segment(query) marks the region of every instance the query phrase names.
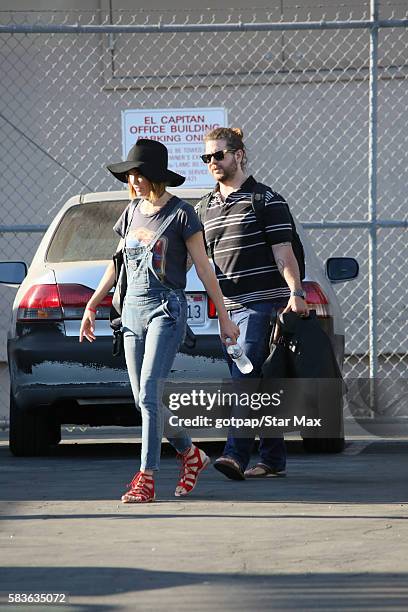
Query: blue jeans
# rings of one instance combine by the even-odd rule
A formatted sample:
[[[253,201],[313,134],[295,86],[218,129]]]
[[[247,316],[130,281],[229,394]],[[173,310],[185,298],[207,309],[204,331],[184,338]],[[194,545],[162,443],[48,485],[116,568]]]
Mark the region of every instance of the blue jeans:
[[[136,296],[126,296],[122,315],[125,355],[128,372],[136,406],[142,413],[142,436],[141,469],[159,470],[161,445],[163,433],[178,452],[182,453],[193,445],[191,438],[183,428],[169,427],[168,418],[173,414],[162,402],[163,389],[178,350],[184,338],[187,315],[186,300],[181,298],[178,292],[154,291],[150,290],[146,295]]]
[[[152,251],[148,248],[142,246],[135,248],[126,248],[127,289],[122,312],[122,325],[124,340],[125,358],[136,407],[140,410],[142,417],[142,436],[141,469],[159,470],[161,446],[163,433],[178,452],[182,453],[193,445],[191,438],[183,428],[170,427],[169,418],[173,414],[163,403],[162,398],[165,384],[177,352],[185,336],[187,316],[187,303],[183,289],[171,289],[162,283],[152,269]]]
[[[249,375],[242,374],[223,346],[224,355],[226,359],[233,379],[252,378],[259,378],[261,374],[261,368],[269,353],[269,334],[271,317],[275,316],[278,309],[285,306],[287,302],[254,302],[247,307],[237,310],[230,311],[230,319],[240,328],[240,334],[238,342],[253,365],[253,370]],[[280,470],[286,467],[286,449],[283,436],[278,438],[260,438],[259,453],[262,462],[268,466]],[[236,460],[244,471],[249,462],[254,443],[254,438],[243,438],[235,437],[232,432],[228,437],[222,456],[228,456]]]

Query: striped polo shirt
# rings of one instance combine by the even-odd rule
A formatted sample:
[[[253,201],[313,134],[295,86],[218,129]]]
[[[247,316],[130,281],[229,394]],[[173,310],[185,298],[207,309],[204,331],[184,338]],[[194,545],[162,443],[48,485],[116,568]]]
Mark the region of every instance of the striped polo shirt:
[[[207,209],[204,226],[205,239],[215,266],[216,273],[224,298],[225,305],[228,310],[238,309],[253,302],[288,300],[291,291],[277,268],[271,248],[265,242],[262,230],[252,209],[251,199],[256,183],[255,179],[250,175],[239,189],[222,201],[218,186],[214,190]],[[292,231],[286,203],[283,197],[269,188],[265,198],[265,213],[266,231],[274,244],[292,241]]]

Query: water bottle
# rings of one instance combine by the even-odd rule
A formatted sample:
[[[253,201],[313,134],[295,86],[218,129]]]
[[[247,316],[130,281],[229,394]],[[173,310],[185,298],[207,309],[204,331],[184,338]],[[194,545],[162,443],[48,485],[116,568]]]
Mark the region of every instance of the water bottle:
[[[234,343],[236,344],[231,344],[227,346],[227,351],[236,364],[239,370],[244,374],[249,374],[253,370],[253,366],[251,362],[247,356],[246,356],[241,347],[238,343]],[[226,338],[227,341],[233,341],[229,338]]]

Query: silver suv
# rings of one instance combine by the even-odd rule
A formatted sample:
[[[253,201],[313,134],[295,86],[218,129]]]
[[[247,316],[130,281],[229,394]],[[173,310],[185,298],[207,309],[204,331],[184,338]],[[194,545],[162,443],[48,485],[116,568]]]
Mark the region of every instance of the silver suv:
[[[112,333],[109,325],[110,295],[101,303],[97,313],[96,342],[79,344],[78,338],[81,320],[86,303],[97,285],[118,243],[118,238],[111,228],[128,203],[128,191],[114,191],[80,195],[70,198],[53,220],[42,240],[27,273],[24,262],[0,262],[0,282],[20,285],[13,305],[12,320],[8,336],[8,359],[10,375],[10,449],[16,455],[39,455],[47,452],[50,446],[59,443],[61,436],[61,424],[134,426],[140,424],[140,416],[134,406],[124,358],[112,356]],[[218,380],[229,376],[222,354],[215,311],[193,267],[188,274],[186,293],[188,301],[189,324],[197,338],[195,349],[183,348],[176,358],[171,375],[176,380]],[[307,277],[303,283],[309,305],[315,309],[322,325],[331,338],[339,365],[343,366],[344,348],[344,325],[339,305],[331,284],[357,277],[359,264],[352,258],[330,258],[324,268],[317,259],[301,226],[296,224],[305,249]],[[325,439],[308,438],[303,441],[308,450],[340,451],[343,447],[344,439],[341,425],[337,438]],[[206,191],[195,189],[174,189],[172,192],[194,205]],[[336,408],[342,416],[342,405]]]

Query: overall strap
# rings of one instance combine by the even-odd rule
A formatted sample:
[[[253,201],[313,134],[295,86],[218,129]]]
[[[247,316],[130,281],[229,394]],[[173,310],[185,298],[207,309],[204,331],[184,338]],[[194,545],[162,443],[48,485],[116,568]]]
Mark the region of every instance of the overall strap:
[[[179,201],[175,206],[170,214],[165,218],[163,222],[158,229],[153,237],[150,241],[146,246],[146,250],[148,251],[152,249],[155,243],[158,239],[164,232],[174,219],[178,211],[183,205],[183,201],[179,200]]]

